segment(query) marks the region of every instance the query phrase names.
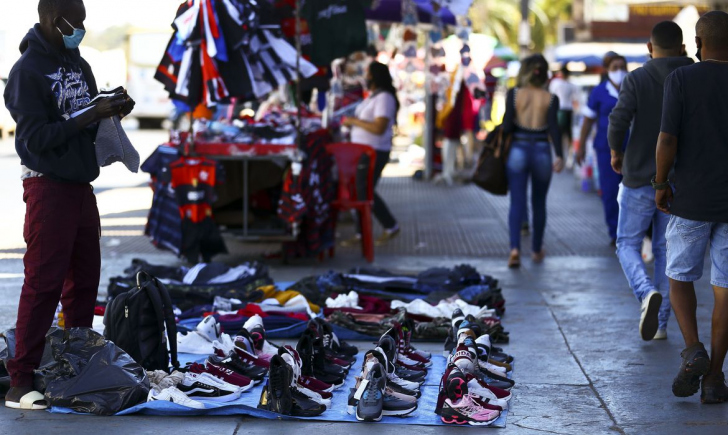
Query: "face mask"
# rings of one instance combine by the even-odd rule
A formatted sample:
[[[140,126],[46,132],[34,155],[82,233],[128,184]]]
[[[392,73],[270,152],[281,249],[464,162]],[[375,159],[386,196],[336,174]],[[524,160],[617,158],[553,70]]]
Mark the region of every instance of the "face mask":
[[[699,47],[697,50],[696,54],[696,58],[700,61],[702,61],[701,50],[702,47]]]
[[[620,86],[623,80],[626,76],[627,72],[623,70],[619,70],[615,71],[612,71],[608,72],[608,76],[610,80],[614,85],[619,86]]]
[[[57,30],[63,35],[64,46],[68,49],[75,49],[79,47],[85,35],[86,31],[82,29],[78,29],[74,27],[64,18],[62,19],[73,29],[73,33],[71,36],[65,35],[57,26]]]

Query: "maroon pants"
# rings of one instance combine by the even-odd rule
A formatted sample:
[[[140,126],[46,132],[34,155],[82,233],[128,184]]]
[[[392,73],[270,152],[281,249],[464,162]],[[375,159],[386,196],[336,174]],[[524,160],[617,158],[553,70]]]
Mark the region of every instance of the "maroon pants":
[[[61,300],[66,327],[91,327],[100,278],[100,220],[93,188],[88,184],[76,184],[56,182],[46,177],[25,179],[23,200],[26,204],[24,236],[28,249],[24,257],[25,277],[20,298],[16,328],[16,342],[15,357],[7,363],[13,387],[33,385],[33,371],[40,365],[45,343],[45,336],[51,326],[56,308]]]

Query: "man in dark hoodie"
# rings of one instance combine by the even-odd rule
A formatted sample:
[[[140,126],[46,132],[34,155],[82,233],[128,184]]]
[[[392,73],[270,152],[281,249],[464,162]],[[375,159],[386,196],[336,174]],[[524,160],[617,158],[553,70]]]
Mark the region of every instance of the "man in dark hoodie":
[[[42,409],[46,407],[42,395],[33,389],[33,372],[39,365],[44,349],[45,335],[52,323],[56,307],[62,301],[65,327],[91,327],[100,276],[100,219],[91,183],[99,175],[94,142],[98,120],[116,115],[124,116],[132,110],[134,102],[125,94],[102,100],[81,114],[74,113],[87,106],[98,92],[91,68],[81,57],[78,47],[84,35],[85,8],[82,0],[39,0],[39,22],[31,29],[20,45],[21,57],[11,70],[4,95],[6,106],[16,122],[16,150],[21,160],[26,212],[24,230],[27,251],[24,257],[25,278],[21,293],[16,326],[16,346],[14,356],[6,365],[11,377],[11,388],[6,396],[6,406],[23,409]]]
[[[656,142],[660,129],[664,82],[667,76],[676,69],[694,63],[685,54],[682,31],[675,22],[666,21],[658,24],[653,28],[648,48],[653,58],[643,66],[635,70],[624,79],[619,95],[618,102],[609,117],[608,139],[611,150],[613,170],[624,175],[618,196],[619,212],[617,235],[617,254],[630,286],[638,300],[642,304],[639,330],[643,340],[666,339],[667,323],[670,315],[669,284],[665,273],[666,263],[666,232],[668,216],[658,211],[655,205],[651,181],[656,171],[655,156]],[[641,247],[651,223],[653,228],[652,247],[655,259],[654,268],[654,278],[650,277],[642,256]],[[630,136],[626,149],[622,153],[622,146],[628,132]]]

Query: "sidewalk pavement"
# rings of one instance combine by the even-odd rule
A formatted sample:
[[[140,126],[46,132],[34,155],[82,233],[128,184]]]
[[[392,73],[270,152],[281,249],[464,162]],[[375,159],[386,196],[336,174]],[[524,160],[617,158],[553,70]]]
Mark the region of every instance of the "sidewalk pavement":
[[[608,238],[598,197],[577,191],[572,176],[565,174],[556,177],[549,198],[549,219],[545,247],[549,255],[543,265],[533,265],[526,256],[521,270],[506,269],[508,243],[506,229],[507,199],[486,195],[473,186],[443,187],[401,178],[383,178],[381,191],[399,220],[404,233],[389,246],[378,248],[374,265],[411,273],[430,267],[469,263],[501,280],[507,302],[504,324],[511,333],[511,343],[505,349],[516,356],[514,401],[504,433],[523,434],[553,433],[570,434],[725,433],[728,405],[700,405],[698,396],[685,399],[673,398],[670,388],[683,344],[676,322],[670,321],[667,342],[642,342],[638,332],[639,306],[627,285]],[[358,434],[370,432],[373,426],[343,423],[269,421],[234,417],[174,418],[144,417],[102,418],[11,411],[0,407],[0,433],[34,433],[44,431],[72,430],[76,435],[106,433],[164,433],[173,430],[178,434],[297,433],[316,431]],[[144,207],[102,217],[123,219],[111,223],[131,223],[102,238],[103,256],[102,294],[109,277],[120,272],[135,257],[145,257],[151,262],[174,264],[175,257],[155,250],[139,233],[143,228]],[[0,329],[12,325],[22,278],[22,249],[0,251],[0,303]],[[365,264],[356,248],[341,249],[333,260],[293,260],[289,265],[269,261],[272,276],[279,281],[289,281],[331,269],[340,270]],[[712,298],[707,278],[698,282],[698,322],[703,335],[709,332]],[[469,429],[378,425],[377,433],[462,433]],[[222,259],[233,264],[273,248],[266,245],[243,245],[228,241],[233,254]],[[352,225],[341,225],[341,238],[353,233]],[[438,352],[442,344],[434,343],[421,347]],[[109,202],[120,192],[106,191]]]

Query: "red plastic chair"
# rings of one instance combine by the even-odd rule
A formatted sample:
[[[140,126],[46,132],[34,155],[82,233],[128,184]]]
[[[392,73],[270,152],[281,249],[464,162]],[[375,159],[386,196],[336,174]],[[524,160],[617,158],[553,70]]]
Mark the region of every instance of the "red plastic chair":
[[[356,210],[360,217],[362,236],[362,250],[364,256],[369,263],[374,262],[374,249],[372,211],[374,199],[374,170],[376,158],[376,152],[371,146],[349,143],[333,143],[326,146],[327,152],[335,158],[339,177],[337,199],[331,204],[334,235],[339,211]],[[356,185],[357,168],[363,155],[368,155],[370,163],[368,173],[366,200],[359,200]],[[331,246],[329,254],[333,258],[335,249]]]

